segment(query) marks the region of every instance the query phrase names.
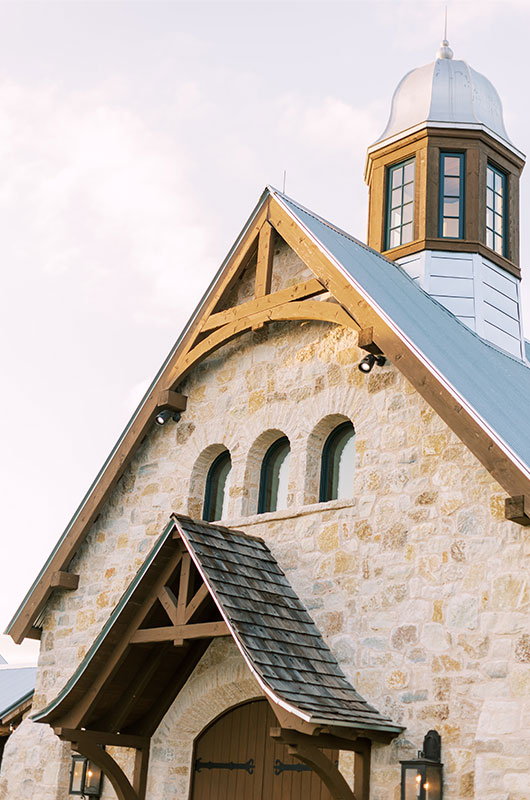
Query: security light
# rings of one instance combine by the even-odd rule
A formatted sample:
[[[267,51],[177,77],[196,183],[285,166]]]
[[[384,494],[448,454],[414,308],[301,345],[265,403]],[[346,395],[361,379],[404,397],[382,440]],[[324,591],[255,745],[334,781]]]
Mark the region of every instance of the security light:
[[[163,426],[169,419],[173,419],[176,423],[180,420],[181,414],[173,411],[169,409],[163,409],[156,414],[155,421],[158,425]]]
[[[383,366],[386,362],[386,358],[382,355],[375,355],[370,353],[364,357],[358,366],[359,370],[364,373],[369,373],[372,369],[375,364],[379,366]]]

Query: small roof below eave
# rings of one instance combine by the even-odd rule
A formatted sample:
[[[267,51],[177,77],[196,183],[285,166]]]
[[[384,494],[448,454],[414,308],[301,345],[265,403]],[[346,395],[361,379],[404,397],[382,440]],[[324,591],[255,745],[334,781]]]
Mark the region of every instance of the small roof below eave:
[[[21,703],[30,697],[34,690],[36,674],[36,667],[0,665],[0,720]]]
[[[215,600],[247,664],[268,696],[283,707],[311,723],[349,727],[397,734],[403,730],[367,703],[348,681],[312,619],[264,542],[233,530],[176,516],[175,521],[188,550]]]
[[[455,399],[471,408],[471,413],[479,418],[479,423],[484,430],[499,441],[502,448],[526,477],[530,479],[530,426],[528,420],[530,389],[530,368],[526,363],[501,351],[479,336],[421,288],[401,267],[276,190],[271,190],[280,203],[347,278],[377,313],[420,358],[437,380],[448,388]]]
[[[169,524],[154,546],[79,666],[58,696],[45,708],[35,714],[32,719],[60,725],[98,677],[105,654],[118,647],[132,610],[138,607],[141,593],[151,585],[174,547],[182,541],[247,665],[270,700],[305,722],[337,727],[394,737],[404,729],[381,714],[364,700],[348,681],[311,618],[268,548],[262,540],[212,524],[194,521],[188,517],[173,515]],[[104,699],[107,692],[117,703],[111,675],[108,686],[100,686],[99,695]],[[120,679],[119,691],[126,692],[128,676],[136,672],[129,668]],[[139,729],[129,730],[126,723],[120,727],[122,731],[137,733]],[[162,679],[158,671],[153,677],[158,686]],[[154,651],[144,650],[148,659],[154,658]],[[171,680],[178,681],[178,672],[171,671]],[[194,657],[194,668],[202,655],[202,651]],[[136,703],[142,703],[144,698],[138,693]],[[89,720],[79,723],[90,728]],[[171,652],[178,653],[182,648],[172,648]],[[123,665],[129,656],[125,652]]]

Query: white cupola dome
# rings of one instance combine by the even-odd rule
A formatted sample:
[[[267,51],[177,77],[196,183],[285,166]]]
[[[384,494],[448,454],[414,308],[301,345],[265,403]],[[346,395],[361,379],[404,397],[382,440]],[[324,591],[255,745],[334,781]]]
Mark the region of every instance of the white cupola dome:
[[[377,148],[384,143],[409,134],[419,127],[476,129],[483,130],[499,139],[515,153],[520,154],[510,140],[504,125],[501,100],[495,88],[488,79],[473,69],[464,60],[454,60],[449,43],[445,39],[441,44],[434,62],[415,69],[405,75],[394,92],[389,120],[383,133],[372,146]]]

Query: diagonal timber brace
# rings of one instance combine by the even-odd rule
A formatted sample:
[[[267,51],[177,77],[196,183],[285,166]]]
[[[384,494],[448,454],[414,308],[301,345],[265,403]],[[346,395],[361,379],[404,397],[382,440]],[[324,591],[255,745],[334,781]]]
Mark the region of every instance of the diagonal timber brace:
[[[75,750],[100,767],[102,771],[110,782],[119,800],[146,800],[146,791],[150,740],[146,738],[114,735],[83,730],[57,728],[54,732],[64,741],[69,741]],[[102,747],[107,744],[115,746],[134,747],[136,751],[133,781],[132,785],[125,773],[112,756]]]
[[[319,776],[328,789],[334,800],[369,800],[370,774],[370,759],[371,745],[369,740],[362,738],[351,740],[327,734],[308,735],[292,729],[280,728],[271,728],[270,733],[271,737],[288,745],[288,753],[308,766]],[[353,791],[336,765],[323,753],[322,749],[346,750],[355,752],[354,783]]]

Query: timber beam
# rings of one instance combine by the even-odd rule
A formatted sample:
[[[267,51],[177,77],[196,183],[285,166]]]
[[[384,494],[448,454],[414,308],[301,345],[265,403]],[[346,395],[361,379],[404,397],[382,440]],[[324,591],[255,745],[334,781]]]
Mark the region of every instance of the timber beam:
[[[374,355],[381,355],[382,351],[374,341],[374,331],[372,326],[368,328],[363,328],[359,331],[358,340],[358,347]]]
[[[508,520],[523,526],[530,526],[530,496],[526,495],[516,495],[505,499],[505,518]]]
[[[171,641],[177,644],[181,644],[184,640],[195,639],[205,639],[231,635],[227,625],[223,620],[218,622],[209,622],[194,624],[187,624],[169,626],[156,628],[140,629],[133,634],[130,639],[130,644],[141,644]]]
[[[77,590],[79,583],[79,575],[62,570],[58,570],[52,574],[50,584],[52,588],[61,588],[69,590]]]
[[[187,404],[187,396],[172,390],[164,390],[159,393],[157,404],[157,409],[168,409],[174,412],[182,412],[186,410]]]

